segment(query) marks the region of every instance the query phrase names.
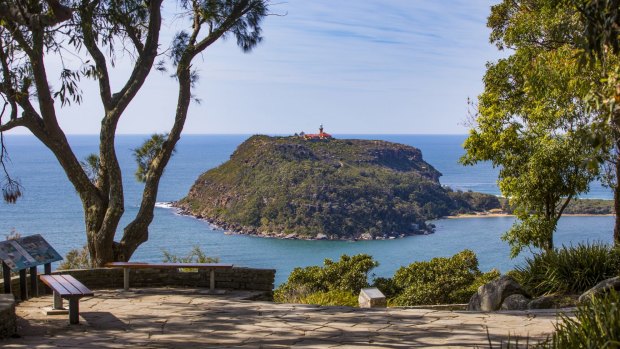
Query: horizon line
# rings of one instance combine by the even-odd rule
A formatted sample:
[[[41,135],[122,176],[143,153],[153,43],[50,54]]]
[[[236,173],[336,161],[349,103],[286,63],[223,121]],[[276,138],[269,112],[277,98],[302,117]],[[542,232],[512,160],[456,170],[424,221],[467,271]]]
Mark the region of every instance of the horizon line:
[[[352,135],[368,135],[379,136],[383,135],[392,136],[467,136],[467,133],[332,133],[332,135],[341,135],[345,136]],[[215,136],[219,135],[242,136],[262,135],[275,136],[284,136],[288,135],[293,136],[295,133],[290,134],[286,133],[263,133],[257,132],[259,133],[191,133],[181,134],[181,136]],[[117,133],[117,136],[149,136],[155,133]],[[67,133],[66,136],[99,136],[99,133]],[[4,132],[3,136],[31,136],[36,137],[31,133],[26,133],[12,134]]]

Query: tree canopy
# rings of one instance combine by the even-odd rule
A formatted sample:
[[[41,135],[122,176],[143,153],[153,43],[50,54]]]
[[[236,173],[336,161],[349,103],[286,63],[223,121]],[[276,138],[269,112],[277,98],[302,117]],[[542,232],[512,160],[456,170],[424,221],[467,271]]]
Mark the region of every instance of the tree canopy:
[[[192,97],[192,89],[198,73],[192,65],[193,59],[220,38],[232,36],[243,51],[248,52],[262,40],[261,22],[268,13],[269,0],[184,0],[179,2],[175,19],[187,24],[187,29],[176,34],[169,49],[160,43],[163,0],[142,0],[29,1],[7,0],[0,3],[0,95],[5,102],[0,119],[0,132],[4,133],[17,127],[26,127],[54,154],[83,203],[89,251],[94,265],[99,266],[111,260],[128,260],[139,245],[148,239],[148,227],[151,222],[160,179],[180,137]],[[137,176],[145,184],[138,214],[124,229],[120,242],[113,241],[124,210],[124,193],[121,172],[114,146],[117,126],[126,109],[142,86],[154,66],[157,57],[164,57],[156,66],[163,71],[169,65],[178,84],[177,105],[173,122],[167,135],[155,136],[136,151],[138,166]],[[58,121],[64,106],[83,101],[79,83],[84,77],[98,81],[100,101],[104,111],[101,120],[99,152],[82,161],[77,159]],[[62,66],[59,88],[55,88],[48,83],[54,79],[48,73],[46,57],[54,55],[61,58],[68,52],[73,52],[83,59],[79,67]],[[118,90],[113,89],[110,74],[121,52],[131,56],[132,70]],[[3,194],[7,202],[15,201],[21,194],[21,186],[5,171]],[[1,161],[6,154],[3,142]]]
[[[493,7],[487,23],[492,30],[490,40],[500,49],[510,49],[511,55],[489,64],[484,78],[485,90],[479,97],[474,125],[464,146],[467,152],[461,161],[468,165],[480,161],[490,161],[499,168],[499,187],[514,208],[518,220],[504,238],[511,243],[513,256],[517,254],[527,245],[548,249],[553,249],[553,233],[559,219],[569,202],[588,190],[590,182],[601,175],[600,166],[614,154],[613,142],[607,137],[594,137],[593,129],[601,129],[606,135],[610,132],[608,126],[600,127],[605,121],[606,110],[592,101],[591,95],[607,88],[603,82],[609,67],[598,63],[583,65],[583,43],[586,39],[584,25],[576,7],[547,0],[505,1]],[[609,60],[608,64],[616,65],[615,60]]]

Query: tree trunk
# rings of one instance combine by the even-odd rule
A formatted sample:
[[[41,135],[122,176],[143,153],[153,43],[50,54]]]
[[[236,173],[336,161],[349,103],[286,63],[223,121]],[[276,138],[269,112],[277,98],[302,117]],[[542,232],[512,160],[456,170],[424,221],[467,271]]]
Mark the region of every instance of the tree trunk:
[[[620,113],[620,109],[616,105],[613,114],[612,129],[612,133],[614,137],[615,147],[615,162],[614,166],[615,174],[615,182],[613,187],[614,197],[614,212],[615,216],[614,233],[614,242],[615,246],[620,247],[620,182]],[[616,103],[620,103],[620,84],[617,84],[614,99]]]
[[[614,196],[614,211],[615,215],[614,234],[614,245],[620,247],[620,192],[619,177],[620,179],[620,138],[616,142],[616,156],[614,167],[615,165],[615,172],[616,180],[613,188]]]

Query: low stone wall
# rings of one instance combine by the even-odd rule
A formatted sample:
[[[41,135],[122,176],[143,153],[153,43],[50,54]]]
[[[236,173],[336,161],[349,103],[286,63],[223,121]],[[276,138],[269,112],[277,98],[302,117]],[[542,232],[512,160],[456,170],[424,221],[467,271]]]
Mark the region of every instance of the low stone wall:
[[[209,270],[203,270],[188,272],[179,271],[175,269],[131,269],[130,274],[130,286],[138,288],[143,287],[162,287],[167,286],[209,288]],[[215,270],[215,287],[220,289],[265,291],[270,297],[274,287],[275,269],[260,269],[237,267],[230,269]],[[89,288],[93,289],[112,288],[123,288],[123,270],[114,268],[97,268],[95,269],[61,270],[52,272],[52,274],[69,274],[73,276]],[[12,277],[12,292],[19,298],[19,277]],[[44,293],[43,285],[39,281],[39,295]],[[0,280],[0,290],[3,290],[3,282]],[[29,281],[27,290],[30,291]]]
[[[16,333],[16,326],[15,303],[14,296],[11,294],[0,294],[0,339],[10,337]]]

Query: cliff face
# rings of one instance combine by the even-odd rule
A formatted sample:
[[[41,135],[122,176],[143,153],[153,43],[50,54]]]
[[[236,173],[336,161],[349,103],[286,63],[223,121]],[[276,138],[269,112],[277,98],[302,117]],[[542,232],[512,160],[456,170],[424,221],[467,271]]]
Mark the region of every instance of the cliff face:
[[[227,162],[201,175],[195,183],[186,197],[176,205],[191,214],[207,220],[225,229],[239,232],[272,236],[295,236],[302,238],[352,239],[397,236],[418,233],[424,229],[426,220],[450,214],[462,208],[463,200],[454,199],[454,193],[441,187],[438,178],[442,175],[422,158],[421,151],[413,147],[382,141],[332,139],[311,141],[293,137],[253,136],[240,145]]]

